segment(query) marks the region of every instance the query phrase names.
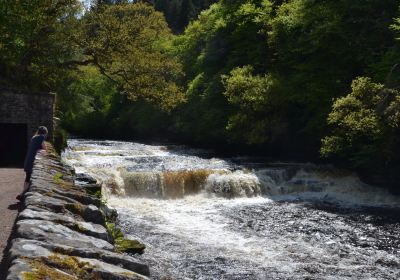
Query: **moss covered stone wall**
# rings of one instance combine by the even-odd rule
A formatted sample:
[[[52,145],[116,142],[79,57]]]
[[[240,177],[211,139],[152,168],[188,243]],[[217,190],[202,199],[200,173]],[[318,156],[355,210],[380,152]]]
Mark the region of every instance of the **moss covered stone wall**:
[[[130,250],[131,254],[121,253],[121,247],[117,243],[112,233],[107,228],[105,209],[98,196],[92,194],[94,190],[98,190],[99,186],[94,182],[83,184],[75,183],[77,178],[72,169],[63,165],[51,145],[48,143],[49,151],[40,153],[36,159],[32,177],[32,184],[29,191],[25,195],[23,211],[19,214],[15,228],[14,238],[6,257],[9,265],[7,280],[22,279],[62,279],[147,279],[150,273],[148,266],[138,261],[133,253],[142,252],[144,248],[142,244],[132,241],[137,246],[136,250]]]

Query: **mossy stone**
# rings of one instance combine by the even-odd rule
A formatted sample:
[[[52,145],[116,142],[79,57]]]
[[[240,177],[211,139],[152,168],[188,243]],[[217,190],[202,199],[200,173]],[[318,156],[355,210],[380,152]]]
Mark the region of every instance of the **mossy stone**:
[[[23,280],[41,280],[48,279],[69,280],[73,280],[80,279],[85,280],[94,279],[98,279],[97,275],[92,275],[92,266],[87,263],[83,262],[79,262],[77,258],[68,256],[60,256],[55,254],[46,258],[34,259],[29,261],[30,265],[33,270],[32,272],[23,272]]]
[[[118,252],[124,252],[134,254],[141,254],[143,253],[145,248],[146,248],[145,245],[140,242],[136,240],[131,240],[123,238],[119,238],[115,240],[115,250]]]

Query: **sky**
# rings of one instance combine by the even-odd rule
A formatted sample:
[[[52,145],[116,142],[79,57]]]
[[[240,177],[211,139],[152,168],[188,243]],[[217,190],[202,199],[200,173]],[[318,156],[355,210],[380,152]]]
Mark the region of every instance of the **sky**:
[[[93,0],[80,0],[84,5],[87,10],[89,8],[91,3]]]

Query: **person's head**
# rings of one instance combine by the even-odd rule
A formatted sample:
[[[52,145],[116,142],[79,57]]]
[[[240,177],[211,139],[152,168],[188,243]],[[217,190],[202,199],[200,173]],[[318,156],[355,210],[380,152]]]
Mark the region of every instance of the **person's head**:
[[[39,135],[47,136],[48,132],[47,128],[44,126],[40,126],[37,131],[36,134]]]

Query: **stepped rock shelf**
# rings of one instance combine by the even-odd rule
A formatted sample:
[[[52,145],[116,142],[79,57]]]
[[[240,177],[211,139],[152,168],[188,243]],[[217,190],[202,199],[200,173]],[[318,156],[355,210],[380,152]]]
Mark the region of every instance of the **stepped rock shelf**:
[[[122,253],[121,245],[115,240],[115,234],[108,229],[106,222],[114,213],[108,209],[93,192],[101,190],[99,186],[89,179],[84,183],[75,183],[86,178],[75,175],[72,169],[62,164],[54,151],[51,147],[48,152],[39,154],[36,159],[32,177],[32,184],[30,190],[25,194],[24,210],[19,214],[15,229],[14,239],[6,257],[10,266],[8,272],[7,280],[24,279],[28,280],[45,279],[58,279],[62,280],[79,279],[105,279],[109,280],[142,279],[148,279],[149,273],[148,266],[139,262],[132,254]],[[138,252],[143,251],[144,246],[138,242],[123,239],[121,243],[132,245],[126,252]]]

